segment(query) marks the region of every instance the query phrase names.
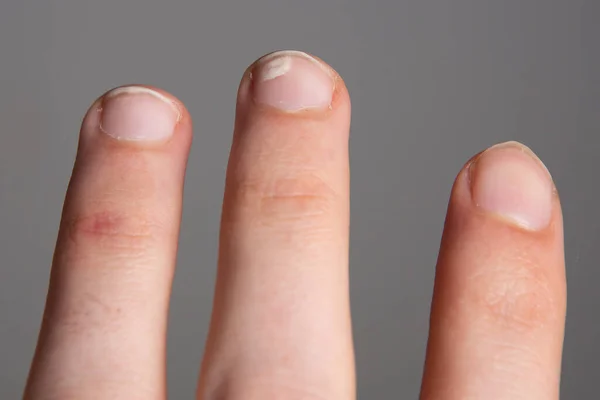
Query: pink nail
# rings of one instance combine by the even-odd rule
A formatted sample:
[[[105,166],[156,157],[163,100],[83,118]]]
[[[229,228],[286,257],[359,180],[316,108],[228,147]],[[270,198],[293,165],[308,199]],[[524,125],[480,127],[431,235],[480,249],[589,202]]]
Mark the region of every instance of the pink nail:
[[[473,199],[477,206],[503,217],[522,227],[533,230],[539,230],[548,226],[552,213],[553,184],[549,172],[536,155],[528,147],[516,142],[506,142],[492,147],[484,152],[474,163],[471,167],[471,182]]]
[[[175,126],[180,118],[181,114],[176,104],[165,95],[149,88],[138,86],[129,86],[115,89],[104,96],[102,107],[102,113],[100,127],[103,132],[118,139],[129,140],[158,140],[170,137],[173,133]]]
[[[331,69],[316,59],[305,53],[297,51],[281,51],[267,55],[258,61],[252,75],[254,87],[254,98],[257,102],[290,112],[313,108],[328,108],[331,104],[334,87],[334,82]]]

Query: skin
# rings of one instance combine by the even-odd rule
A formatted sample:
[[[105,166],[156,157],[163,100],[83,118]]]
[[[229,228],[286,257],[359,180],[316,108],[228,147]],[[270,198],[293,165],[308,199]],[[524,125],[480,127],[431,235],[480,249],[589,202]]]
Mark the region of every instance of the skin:
[[[348,280],[349,192],[348,142],[351,110],[348,91],[337,73],[331,107],[287,113],[252,101],[251,66],[240,82],[235,129],[224,196],[219,259],[213,314],[196,396],[201,400],[326,400],[350,400],[356,398]],[[118,140],[99,131],[98,99],[84,118],[75,166],[66,197],[53,264],[45,314],[24,398],[28,400],[89,399],[166,400],[165,354],[168,305],[174,271],[181,213],[184,175],[192,138],[191,115],[175,97],[156,88],[182,111],[171,138],[150,142]],[[481,154],[468,161],[457,176],[450,199],[437,268],[429,338],[421,392],[421,400],[507,399],[558,400],[566,298],[561,209],[555,190],[552,194],[550,224],[534,231],[481,208],[472,198],[471,168]]]

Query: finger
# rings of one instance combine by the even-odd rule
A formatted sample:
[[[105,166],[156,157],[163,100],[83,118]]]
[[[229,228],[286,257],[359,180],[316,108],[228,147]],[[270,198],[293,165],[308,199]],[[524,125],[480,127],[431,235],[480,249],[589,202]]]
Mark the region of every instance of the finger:
[[[273,398],[300,399],[352,399],[354,387],[353,357],[348,296],[348,251],[349,191],[348,143],[350,108],[349,98],[342,80],[330,67],[308,55],[298,52],[279,52],[264,57],[252,66],[244,77],[239,90],[235,133],[228,169],[221,232],[219,267],[212,321],[198,393],[199,399],[254,399]]]
[[[119,88],[106,94],[91,107],[83,121],[77,157],[65,203],[53,265],[45,314],[39,341],[26,392],[25,399],[163,399],[165,395],[165,339],[168,303],[175,262],[181,209],[184,172],[191,139],[191,120],[183,106],[168,94],[150,88],[134,86]]]
[[[428,348],[421,398],[425,400],[440,399],[514,399],[543,400],[558,399],[561,357],[566,303],[566,289],[563,246],[562,219],[559,200],[549,174],[539,159],[527,148],[514,141],[490,148],[475,158],[458,176],[452,191],[437,269]]]

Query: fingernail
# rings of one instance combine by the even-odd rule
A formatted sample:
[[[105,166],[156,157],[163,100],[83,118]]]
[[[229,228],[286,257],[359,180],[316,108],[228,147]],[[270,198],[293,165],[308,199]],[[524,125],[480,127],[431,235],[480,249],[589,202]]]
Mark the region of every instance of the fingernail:
[[[176,104],[166,96],[154,90],[145,87],[135,86],[129,86],[115,89],[106,94],[102,100],[101,118],[100,125],[101,130],[109,135],[118,139],[129,140],[158,140],[165,139],[171,136],[177,123],[181,116],[180,112]]]
[[[485,151],[470,167],[471,188],[473,199],[476,205],[487,211],[494,213],[518,225],[531,230],[539,230],[547,227],[551,219],[553,184],[550,174],[542,162],[528,147],[516,142],[507,142],[492,147]]]
[[[295,51],[280,51],[268,55],[258,60],[252,72],[254,98],[256,102],[271,106],[284,111],[292,112],[312,108],[326,108],[331,105],[334,83],[333,77],[330,68],[306,53]]]

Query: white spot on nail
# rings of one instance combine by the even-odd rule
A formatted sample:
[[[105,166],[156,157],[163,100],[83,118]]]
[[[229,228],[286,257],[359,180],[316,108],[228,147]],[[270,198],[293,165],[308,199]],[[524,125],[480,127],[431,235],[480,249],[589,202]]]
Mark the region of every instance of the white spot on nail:
[[[264,81],[268,81],[284,75],[290,71],[294,57],[300,57],[309,60],[317,65],[330,75],[332,75],[331,70],[319,61],[305,52],[293,50],[285,50],[281,51],[277,51],[266,55],[259,60],[259,64],[262,65],[260,74],[260,79]]]
[[[283,56],[281,57],[275,58],[263,65],[261,73],[261,79],[264,81],[268,81],[274,79],[278,77],[286,74],[291,69],[292,59],[290,56]]]

